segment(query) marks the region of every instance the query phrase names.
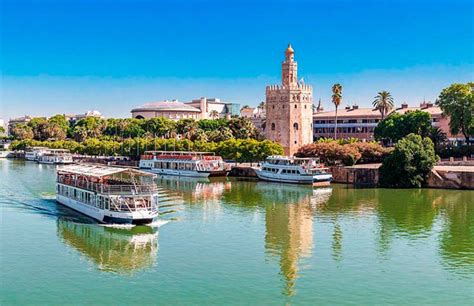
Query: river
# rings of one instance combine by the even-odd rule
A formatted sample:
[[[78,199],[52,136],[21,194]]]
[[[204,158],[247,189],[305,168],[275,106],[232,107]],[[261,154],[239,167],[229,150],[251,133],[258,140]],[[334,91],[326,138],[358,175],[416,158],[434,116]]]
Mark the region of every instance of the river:
[[[360,305],[393,304],[468,305],[474,300],[474,191],[422,189],[358,189],[334,184],[332,188],[314,189],[310,187],[229,179],[207,181],[160,177],[157,181],[160,190],[161,220],[151,227],[120,228],[98,225],[91,220],[57,204],[54,199],[55,182],[55,167],[17,160],[0,160],[0,207],[1,211],[0,254],[0,301],[1,305],[20,304],[42,304],[53,305],[76,304],[222,304],[323,305],[346,304]]]

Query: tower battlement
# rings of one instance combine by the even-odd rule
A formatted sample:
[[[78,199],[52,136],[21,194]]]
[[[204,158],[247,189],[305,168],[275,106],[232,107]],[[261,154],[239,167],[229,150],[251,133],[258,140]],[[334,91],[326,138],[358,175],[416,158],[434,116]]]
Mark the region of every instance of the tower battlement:
[[[266,92],[276,91],[295,90],[312,91],[312,89],[313,89],[311,85],[304,84],[302,83],[298,83],[296,84],[292,84],[288,86],[275,84],[266,86]]]

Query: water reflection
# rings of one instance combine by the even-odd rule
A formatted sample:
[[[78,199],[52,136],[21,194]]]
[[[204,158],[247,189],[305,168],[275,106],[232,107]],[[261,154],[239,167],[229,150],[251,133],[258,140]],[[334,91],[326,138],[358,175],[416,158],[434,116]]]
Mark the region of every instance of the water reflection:
[[[110,272],[115,272],[121,274],[129,274],[152,266],[156,263],[158,248],[158,233],[157,228],[142,226],[136,226],[132,228],[118,228],[103,226],[96,224],[92,224],[76,223],[59,218],[57,222],[57,233],[64,243],[80,252],[93,262],[97,266],[99,270]]]
[[[267,205],[265,207],[265,225],[266,229],[265,242],[265,247],[268,253],[279,258],[280,270],[285,282],[284,294],[290,296],[294,295],[294,289],[297,278],[299,269],[298,264],[300,259],[311,256],[314,244],[313,231],[313,216],[316,205],[322,204],[329,199],[332,189],[329,188],[314,190],[310,187],[279,184],[272,184],[258,183],[255,188],[256,192],[261,193],[264,201]]]

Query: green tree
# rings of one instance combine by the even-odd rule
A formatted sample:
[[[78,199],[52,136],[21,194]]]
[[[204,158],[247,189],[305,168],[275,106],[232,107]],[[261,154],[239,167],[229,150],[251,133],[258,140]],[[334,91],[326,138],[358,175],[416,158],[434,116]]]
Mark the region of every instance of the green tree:
[[[339,106],[342,102],[342,85],[341,85],[337,83],[332,86],[332,101],[335,106],[335,123],[334,134],[334,138],[337,139],[337,118],[338,108]]]
[[[154,136],[163,137],[176,128],[176,123],[172,120],[168,119],[164,117],[156,117],[147,120],[145,126],[146,124],[146,131],[151,132]]]
[[[5,128],[2,126],[0,126],[0,134],[4,134],[5,132]]]
[[[228,123],[228,125],[234,137],[240,139],[255,138],[258,136],[258,132],[255,126],[250,119],[241,117],[237,117],[239,118],[231,118]]]
[[[34,139],[39,140],[45,140],[49,138],[49,134],[48,130],[49,126],[48,121],[44,118],[36,117],[38,118],[33,118],[28,122],[28,126],[30,126],[33,132],[34,138]]]
[[[380,185],[384,187],[403,188],[421,187],[425,182],[428,175],[438,159],[435,153],[433,143],[428,137],[422,138],[420,135],[410,134],[398,141],[393,152],[383,160],[380,170]]]
[[[96,138],[103,135],[106,125],[106,121],[100,118],[92,117],[87,117],[77,121],[74,127],[73,132],[74,138],[78,141],[83,141],[88,138]]]
[[[440,107],[444,114],[450,117],[450,121],[449,124],[451,133],[454,135],[461,133],[465,138],[467,144],[469,145],[470,141],[470,136],[474,134],[474,122],[473,118],[474,110],[474,95],[473,91],[474,83],[469,83],[465,84],[454,84],[442,90],[436,103]]]
[[[446,133],[445,133],[438,127],[432,127],[429,135],[430,139],[432,140],[435,147],[435,148],[439,146],[441,144],[447,141],[447,138]]]
[[[176,127],[177,133],[189,140],[193,140],[198,130],[199,126],[197,122],[193,119],[182,119],[177,122]]]
[[[34,135],[33,131],[31,127],[25,124],[16,124],[12,129],[12,135],[14,139],[20,140],[33,139]]]
[[[390,93],[387,91],[382,91],[377,94],[377,96],[373,99],[375,99],[373,102],[373,106],[380,111],[383,120],[386,115],[392,110],[394,106],[394,102],[392,97]]]
[[[431,131],[431,115],[423,111],[418,110],[414,111],[409,111],[404,114],[393,113],[379,122],[374,131],[375,140],[382,140],[386,143],[390,142],[394,143],[401,139],[407,135],[412,133],[420,135],[423,137],[429,136]]]

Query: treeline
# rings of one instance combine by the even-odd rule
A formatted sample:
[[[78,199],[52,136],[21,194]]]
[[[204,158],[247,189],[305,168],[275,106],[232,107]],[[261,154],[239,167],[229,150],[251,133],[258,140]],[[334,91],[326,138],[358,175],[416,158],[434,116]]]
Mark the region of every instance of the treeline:
[[[75,122],[69,121],[62,115],[56,115],[48,119],[42,118],[34,118],[26,124],[18,124],[12,130],[13,139],[20,140],[26,140],[30,139],[40,141],[73,139],[79,142],[92,138],[120,141],[127,138],[145,138],[156,137],[173,139],[178,138],[194,141],[206,141],[217,142],[233,139],[262,139],[258,131],[250,120],[246,118],[212,119],[195,120],[191,119],[183,119],[176,121],[161,117],[146,119],[127,118],[123,119],[104,119],[92,117],[88,117]]]
[[[264,160],[268,155],[274,155],[283,154],[283,150],[280,144],[268,140],[244,139],[237,139],[233,138],[218,142],[212,142],[199,140],[193,141],[186,139],[181,140],[160,138],[137,138],[127,138],[122,141],[98,139],[99,138],[89,138],[82,142],[78,142],[74,140],[69,140],[41,141],[29,139],[25,140],[16,140],[12,142],[11,147],[14,150],[23,150],[28,147],[35,146],[42,146],[52,148],[68,149],[75,153],[92,155],[115,156],[113,155],[127,156],[138,159],[141,154],[148,150],[199,151],[213,152],[229,160],[234,160],[238,162],[256,162]]]

